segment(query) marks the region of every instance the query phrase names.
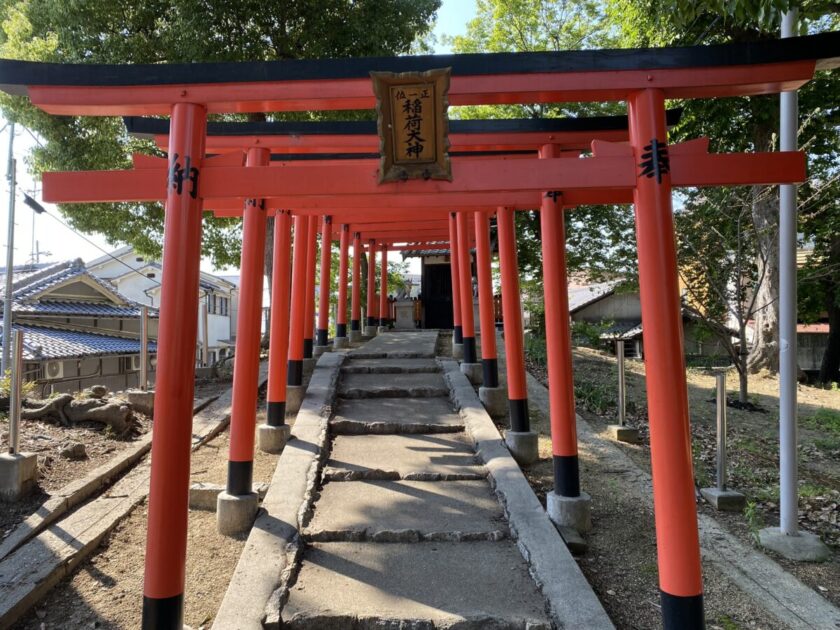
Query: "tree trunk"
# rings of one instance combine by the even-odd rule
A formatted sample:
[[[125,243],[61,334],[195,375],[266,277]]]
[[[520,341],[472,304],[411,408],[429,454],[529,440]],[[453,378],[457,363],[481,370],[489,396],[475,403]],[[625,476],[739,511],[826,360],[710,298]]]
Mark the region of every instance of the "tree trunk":
[[[739,402],[743,404],[748,403],[748,369],[747,365],[748,355],[746,329],[746,325],[741,318],[740,321],[742,322],[739,328],[739,344],[737,362],[739,381]]]
[[[778,227],[779,213],[778,188],[755,186],[753,190],[752,216],[756,231],[757,271],[760,281],[755,288],[757,295],[755,302],[754,329],[753,344],[748,361],[749,370],[754,373],[766,369],[774,373],[778,372],[779,323],[778,318],[779,272]],[[755,137],[755,151],[768,151],[772,149],[774,131],[776,127],[771,124],[757,125]]]
[[[837,303],[840,296],[840,278],[835,274],[831,274],[824,280],[824,287],[826,298],[826,308],[828,313],[829,329],[827,345],[822,358],[819,376],[820,383],[828,383],[834,381],[840,382],[840,304]],[[834,239],[829,250],[829,257],[825,264],[830,269],[840,268],[840,237]]]

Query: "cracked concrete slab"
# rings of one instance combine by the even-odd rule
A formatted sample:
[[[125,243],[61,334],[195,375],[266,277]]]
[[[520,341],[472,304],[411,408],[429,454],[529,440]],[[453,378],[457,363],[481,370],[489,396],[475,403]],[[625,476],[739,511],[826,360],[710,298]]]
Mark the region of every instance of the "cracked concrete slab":
[[[439,372],[440,368],[435,359],[429,358],[414,359],[408,358],[373,358],[369,359],[354,359],[342,367],[342,374],[357,373],[430,373]]]
[[[420,358],[434,358],[438,334],[437,331],[401,331],[399,332],[388,332],[378,335],[362,347],[349,353],[350,359],[391,357]]]
[[[547,630],[551,627],[544,609],[545,604],[529,575],[527,566],[512,540],[497,542],[432,542],[411,544],[343,543],[316,543],[305,551],[301,569],[282,614],[284,626],[297,630],[361,630],[457,628],[463,630]]]
[[[312,520],[305,531],[305,538],[310,541],[363,541],[414,542],[422,540],[499,540],[507,536],[508,530],[501,507],[485,480],[475,481],[447,481],[434,483],[413,481],[365,481],[342,483],[327,483],[321,491]]]
[[[441,373],[416,373],[414,374],[347,374],[343,375],[339,389],[339,396],[346,398],[412,397],[448,397],[449,391]]]
[[[408,400],[404,398],[348,399],[341,400],[333,418],[330,422],[330,429],[333,434],[349,434],[432,433],[461,432],[464,427],[463,421],[454,411],[450,402],[446,398],[433,397]]]
[[[338,479],[336,472],[344,471],[349,473],[347,481],[368,477],[379,479],[413,478],[420,480],[484,478],[485,471],[477,462],[471,443],[464,433],[430,435],[368,435],[336,436],[324,475],[325,479]]]

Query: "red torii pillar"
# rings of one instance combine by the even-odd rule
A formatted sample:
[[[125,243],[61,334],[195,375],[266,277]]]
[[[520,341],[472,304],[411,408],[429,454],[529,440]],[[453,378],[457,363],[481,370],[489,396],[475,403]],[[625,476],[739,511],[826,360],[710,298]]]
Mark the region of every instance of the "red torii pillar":
[[[376,272],[375,249],[375,240],[370,239],[369,243],[367,261],[368,261],[367,270],[367,312],[365,332],[365,336],[371,337],[376,335],[376,318],[374,314],[376,310],[376,304],[375,300],[376,296]]]
[[[381,250],[380,277],[379,326],[380,328],[378,332],[385,332],[389,324],[389,311],[388,288],[388,270],[387,259],[388,245],[383,243]]]
[[[304,341],[304,370],[310,373],[314,366],[313,354],[314,340],[315,314],[315,285],[317,250],[318,216],[312,214],[308,219],[308,234],[306,273],[305,306]]]
[[[202,198],[196,193],[205,150],[206,106],[189,103],[177,103],[172,106],[168,152],[170,179],[167,189],[164,234],[164,251],[153,434],[151,450],[154,464],[151,471],[145,563],[142,626],[144,630],[182,627],[183,619],[194,385],[202,221]],[[181,176],[173,182],[175,172]]]
[[[336,317],[336,335],[334,339],[333,345],[335,349],[344,348],[348,347],[347,328],[347,299],[348,277],[348,262],[350,235],[348,224],[342,224],[341,229],[339,248],[339,264],[338,295]]]
[[[244,210],[241,262],[241,282],[232,393],[229,458],[226,491],[217,496],[217,530],[224,535],[235,535],[250,528],[258,508],[258,495],[253,490],[253,462],[259,377],[259,369],[266,228],[265,200],[247,199]],[[269,149],[250,148],[247,155],[246,166],[267,166],[270,159]]]
[[[270,336],[266,423],[258,427],[259,444],[262,451],[273,453],[278,453],[282,451],[290,435],[290,426],[285,424],[287,373],[287,360],[289,345],[290,273],[290,232],[291,216],[288,210],[278,210],[274,218],[273,264],[270,317]]]
[[[505,390],[499,384],[492,277],[491,262],[490,228],[488,212],[476,211],[474,215],[476,238],[476,272],[478,284],[482,366],[483,374],[482,385],[479,389],[479,397],[489,414],[495,417],[504,416],[507,410],[507,396]]]
[[[474,319],[474,307],[472,287],[472,270],[469,237],[468,221],[469,217],[467,212],[457,212],[456,217],[456,224],[458,243],[458,262],[461,308],[463,355],[461,370],[473,384],[481,384],[482,368],[477,359]]]
[[[361,338],[361,260],[362,254],[361,235],[359,232],[355,232],[353,236],[352,298],[351,299],[351,325],[349,338],[351,342],[359,342]]]
[[[557,525],[571,527],[582,533],[591,529],[591,497],[580,490],[570,322],[566,260],[566,242],[562,196],[555,192],[544,192],[540,213],[547,358],[550,404],[550,418],[554,480],[554,490],[547,494],[547,513]],[[540,149],[540,158],[561,157],[561,150],[555,145],[546,145]]]
[[[453,325],[452,356],[457,360],[463,358],[463,336],[460,291],[459,257],[458,252],[457,223],[456,213],[452,212],[449,217],[450,263],[452,291],[453,321]]]
[[[307,304],[306,294],[307,278],[307,265],[309,238],[309,217],[297,214],[294,218],[294,246],[291,282],[291,300],[286,399],[286,412],[294,414],[299,410],[304,395],[303,378],[304,340]]]
[[[510,421],[510,430],[506,431],[505,440],[512,454],[520,464],[529,465],[538,460],[538,435],[530,429],[526,380],[524,363],[523,330],[514,218],[514,209],[502,206],[497,212],[502,298]]]
[[[645,360],[659,576],[663,621],[666,629],[699,629],[704,627],[703,594],[684,359],[683,337],[667,143],[664,96],[661,90],[649,89],[632,94],[628,102],[631,142],[637,167],[634,195],[642,319],[645,330]],[[642,163],[650,163],[650,168],[641,167]]]
[[[321,237],[321,256],[319,290],[319,304],[318,321],[316,335],[316,343],[313,353],[315,357],[319,357],[324,352],[328,350],[329,302],[330,294],[331,258],[332,230],[332,219],[329,215],[323,217]]]

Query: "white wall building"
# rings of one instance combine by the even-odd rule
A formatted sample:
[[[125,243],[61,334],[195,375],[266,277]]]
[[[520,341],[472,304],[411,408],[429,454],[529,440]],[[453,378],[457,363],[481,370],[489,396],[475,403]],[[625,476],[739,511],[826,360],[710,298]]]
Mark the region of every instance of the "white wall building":
[[[205,305],[207,313],[207,333],[208,359],[211,364],[231,353],[235,344],[236,320],[238,309],[238,290],[236,284],[217,276],[201,271],[199,285],[198,334],[197,361],[204,363],[203,349],[204,327],[201,305]],[[88,263],[87,268],[90,273],[101,279],[109,282],[122,294],[139,303],[159,308],[162,268],[159,262],[144,257],[129,246],[124,246],[107,255],[98,258]]]

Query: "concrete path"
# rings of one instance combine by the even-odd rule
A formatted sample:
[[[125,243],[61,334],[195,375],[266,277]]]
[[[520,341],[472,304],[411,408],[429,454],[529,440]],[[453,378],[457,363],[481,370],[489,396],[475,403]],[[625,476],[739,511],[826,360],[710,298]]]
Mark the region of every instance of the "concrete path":
[[[546,605],[512,536],[501,505],[493,492],[460,416],[454,412],[440,366],[429,360],[434,354],[437,333],[431,332],[384,333],[346,358],[340,379],[334,417],[329,421],[333,444],[322,475],[322,486],[311,517],[301,532],[305,545],[300,566],[281,615],[285,627],[300,629],[338,629],[431,628],[545,630],[551,627]]]

